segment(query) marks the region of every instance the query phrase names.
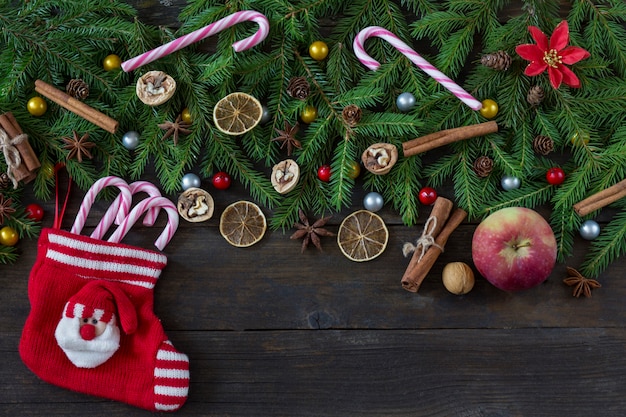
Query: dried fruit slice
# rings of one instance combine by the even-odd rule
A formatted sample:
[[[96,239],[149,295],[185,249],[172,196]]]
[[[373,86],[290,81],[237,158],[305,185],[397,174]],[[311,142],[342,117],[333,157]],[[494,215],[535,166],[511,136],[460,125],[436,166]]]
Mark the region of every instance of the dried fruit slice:
[[[219,227],[221,235],[232,245],[238,247],[248,247],[260,241],[266,231],[267,225],[265,216],[259,207],[254,203],[247,201],[238,201],[226,207],[221,216]]]
[[[388,230],[382,218],[376,214],[366,210],[359,210],[346,217],[341,224],[337,236],[337,242],[343,254],[352,261],[361,262],[372,260],[382,254],[387,245],[389,235]]]
[[[228,95],[217,102],[213,110],[213,119],[216,126],[221,132],[231,135],[240,135],[249,131],[255,127],[260,122],[263,112],[262,106],[258,100],[252,96],[248,94],[240,92],[236,92]]]

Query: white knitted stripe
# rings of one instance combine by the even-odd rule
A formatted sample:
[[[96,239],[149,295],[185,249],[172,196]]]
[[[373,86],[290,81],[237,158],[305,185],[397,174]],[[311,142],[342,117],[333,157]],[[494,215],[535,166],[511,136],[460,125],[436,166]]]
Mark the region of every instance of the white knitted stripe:
[[[51,233],[47,236],[50,242],[56,244],[79,250],[102,255],[109,255],[122,256],[128,258],[134,258],[146,261],[165,264],[168,261],[165,255],[150,251],[125,247],[114,246],[93,244],[61,235]]]
[[[152,268],[106,261],[100,261],[68,255],[54,250],[47,250],[46,257],[58,262],[75,267],[101,271],[107,271],[119,273],[126,273],[134,275],[140,275],[156,279],[160,276],[161,270]],[[147,283],[150,289],[154,287],[154,283]]]
[[[163,350],[160,349],[157,354],[157,360],[172,361],[180,361],[187,362],[189,361],[187,355],[186,355],[182,353]]]
[[[82,314],[85,306],[82,304],[76,303],[74,306],[73,313],[73,317],[82,317]]]
[[[161,411],[174,411],[178,409],[183,405],[181,404],[167,404],[155,403],[155,409]]]
[[[183,379],[189,379],[190,375],[189,370],[183,369],[175,369],[155,368],[154,375],[155,377],[160,378]]]
[[[156,395],[160,395],[174,397],[186,397],[188,394],[188,388],[186,387],[182,388],[178,387],[167,386],[161,385],[155,385],[154,392]]]

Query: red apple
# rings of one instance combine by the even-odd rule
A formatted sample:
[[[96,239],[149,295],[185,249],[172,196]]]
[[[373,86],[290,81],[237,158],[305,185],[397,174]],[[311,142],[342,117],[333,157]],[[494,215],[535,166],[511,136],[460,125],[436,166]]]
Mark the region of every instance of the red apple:
[[[518,291],[533,287],[543,282],[550,274],[555,264],[557,251],[555,236],[548,222],[539,214],[533,210],[521,207],[512,207],[499,210],[491,214],[479,224],[474,233],[472,243],[472,255],[477,271],[492,284],[498,288],[507,291]]]

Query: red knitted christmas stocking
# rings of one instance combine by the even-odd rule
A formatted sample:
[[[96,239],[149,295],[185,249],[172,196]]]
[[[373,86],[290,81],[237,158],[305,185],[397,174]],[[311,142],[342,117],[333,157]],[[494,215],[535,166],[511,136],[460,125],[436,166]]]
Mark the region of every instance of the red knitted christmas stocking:
[[[56,229],[44,229],[40,235],[37,258],[30,275],[28,290],[31,310],[24,327],[19,347],[22,360],[34,373],[47,382],[72,390],[123,402],[153,411],[174,411],[181,407],[187,398],[189,382],[189,362],[187,356],[177,351],[169,340],[153,310],[153,289],[168,259],[162,253],[98,239]]]

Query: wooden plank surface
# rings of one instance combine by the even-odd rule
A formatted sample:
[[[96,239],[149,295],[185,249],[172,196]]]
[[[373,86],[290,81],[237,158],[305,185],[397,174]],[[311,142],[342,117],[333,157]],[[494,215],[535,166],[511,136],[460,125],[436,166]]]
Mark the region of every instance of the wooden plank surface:
[[[203,224],[183,223],[165,252],[169,263],[155,289],[155,311],[175,346],[189,355],[191,363],[191,385],[188,403],[175,415],[184,416],[437,416],[480,417],[563,416],[622,416],[626,414],[626,338],[624,310],[626,261],[620,259],[601,276],[602,287],[589,299],[574,299],[562,280],[565,276],[565,264],[559,264],[547,282],[537,288],[517,294],[504,294],[479,277],[473,292],[461,297],[447,293],[440,280],[442,267],[453,260],[471,263],[470,242],[476,223],[465,222],[456,232],[417,295],[405,291],[399,283],[408,262],[401,254],[402,243],[417,239],[429,211],[422,212],[418,227],[404,227],[397,215],[387,208],[380,213],[390,228],[390,241],[384,254],[372,262],[358,264],[345,259],[332,238],[323,238],[323,253],[311,248],[300,255],[300,242],[289,240],[290,231],[269,231],[260,243],[248,249],[231,248],[218,233],[218,216]],[[20,361],[17,349],[21,331],[30,308],[27,299],[28,276],[37,254],[37,240],[22,240],[20,261],[13,266],[0,266],[2,289],[0,300],[0,354],[5,360],[0,369],[0,416],[147,416],[152,414],[127,405],[64,390],[41,381]],[[140,10],[140,18],[148,23],[176,26],[175,18],[185,1],[129,1]],[[137,228],[130,233],[125,243],[150,248],[160,229]],[[249,198],[246,192],[236,186],[226,192],[213,192],[218,215],[230,202]],[[74,192],[63,228],[67,230],[83,195]],[[107,204],[97,202],[84,234],[92,230]],[[587,243],[577,238],[572,263],[576,264],[585,251]],[[52,224],[53,203],[41,202],[46,211],[44,227]],[[335,232],[348,210],[334,217],[327,228]],[[354,207],[361,207],[362,193],[354,193]],[[33,198],[28,189],[23,202]]]

